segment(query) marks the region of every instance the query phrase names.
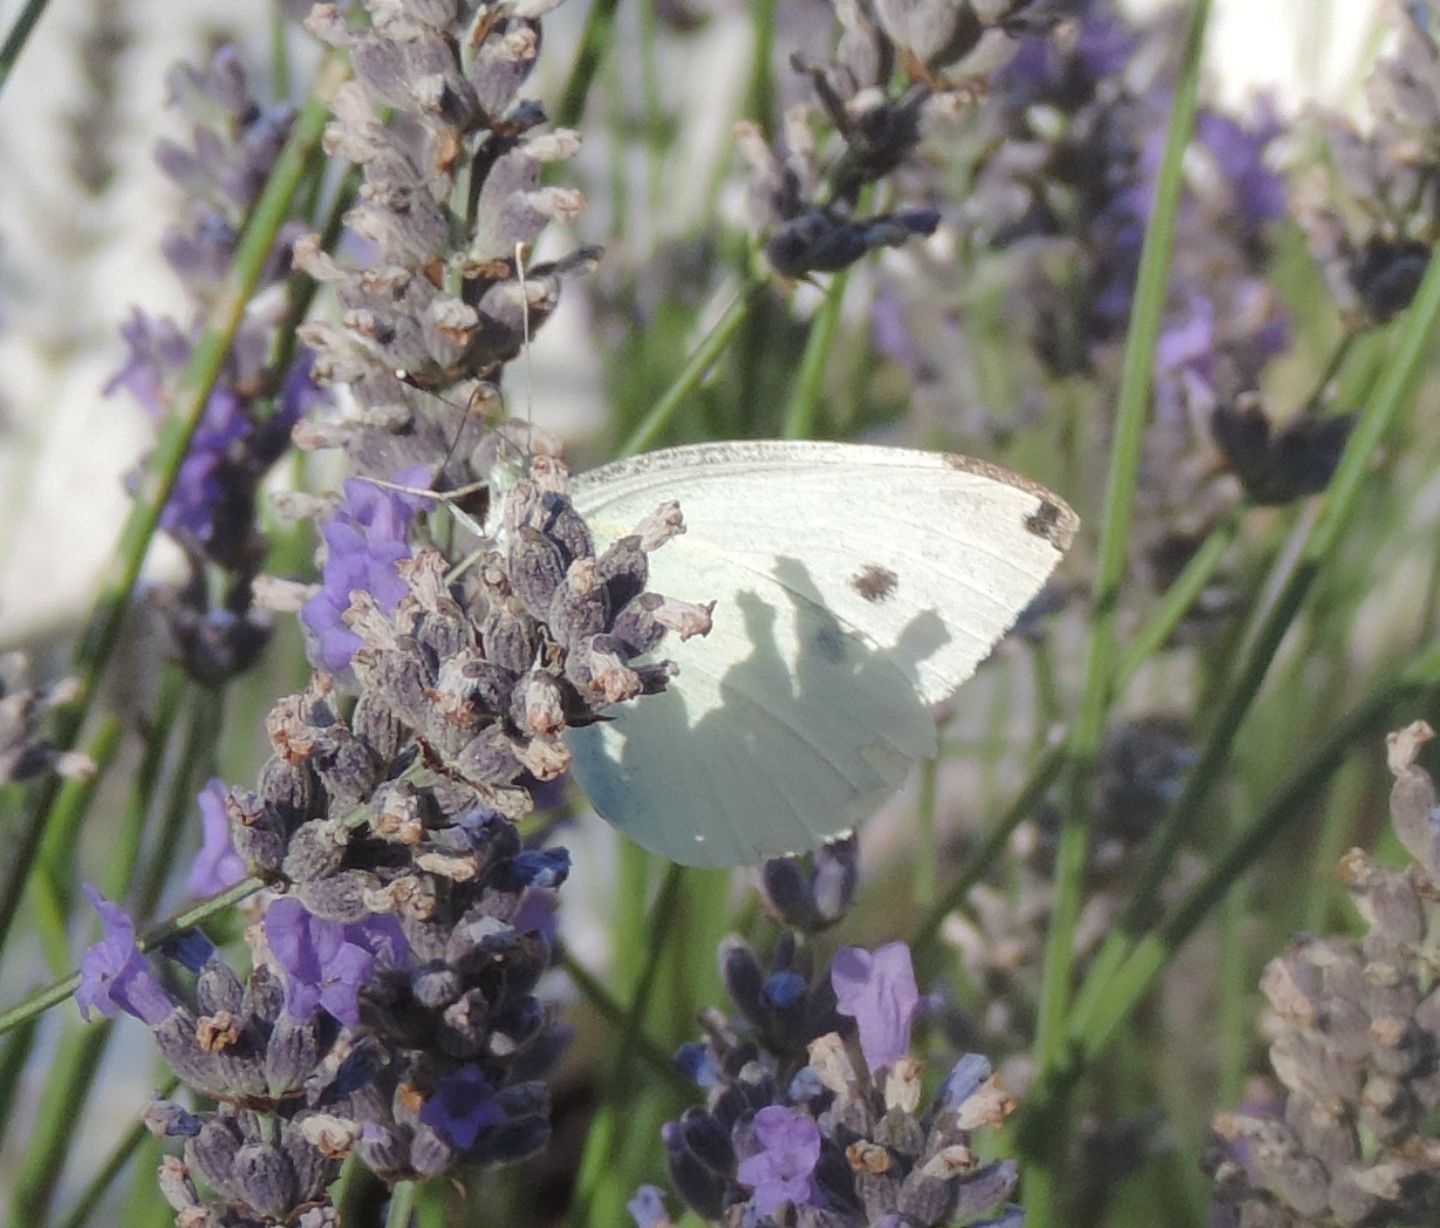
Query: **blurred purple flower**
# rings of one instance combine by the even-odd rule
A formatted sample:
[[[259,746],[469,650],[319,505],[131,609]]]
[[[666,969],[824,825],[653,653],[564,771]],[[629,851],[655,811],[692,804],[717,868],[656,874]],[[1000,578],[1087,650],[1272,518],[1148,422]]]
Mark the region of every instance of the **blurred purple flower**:
[[[904,1056],[908,1050],[911,1026],[918,1008],[919,996],[909,949],[905,943],[897,941],[879,947],[872,953],[856,947],[843,948],[837,952],[832,965],[831,978],[839,1012],[856,1020],[862,1052],[872,1073]]]
[[[1231,185],[1238,219],[1244,220],[1251,230],[1287,216],[1287,197],[1283,178],[1265,164],[1264,158],[1269,145],[1286,130],[1269,102],[1262,102],[1254,123],[1248,126],[1232,116],[1205,110],[1196,119],[1196,139],[1211,155]]]
[[[645,1185],[638,1188],[634,1197],[626,1204],[637,1228],[669,1228],[672,1222],[664,1205],[661,1191],[653,1185]]]
[[[172,320],[151,316],[135,307],[130,318],[121,325],[121,335],[129,350],[125,363],[104,386],[103,393],[108,397],[123,387],[158,425],[168,411],[167,376],[178,372],[189,359],[191,345]]]
[[[494,1098],[493,1089],[477,1066],[467,1065],[454,1074],[439,1081],[435,1091],[420,1109],[419,1119],[434,1129],[455,1148],[462,1151],[471,1149],[483,1130],[508,1121],[507,1115]]]
[[[202,897],[212,895],[244,879],[247,873],[245,863],[236,850],[231,837],[230,821],[225,804],[227,788],[219,778],[212,778],[198,796],[203,833],[202,847],[193,864],[187,880],[187,888],[193,896]]]
[[[328,549],[320,592],[305,604],[300,616],[311,637],[311,654],[318,664],[333,673],[344,672],[361,641],[342,621],[354,591],[367,591],[385,613],[391,613],[408,590],[395,565],[412,554],[406,536],[410,523],[426,502],[421,498],[351,478],[344,483],[345,501],[322,531]],[[395,473],[394,483],[418,486],[429,483],[431,473],[423,466],[412,466]]]
[[[153,1028],[170,1016],[177,1006],[161,984],[152,967],[137,946],[134,923],[119,905],[106,900],[93,885],[86,883],[82,889],[102,919],[103,938],[87,949],[81,958],[80,979],[75,998],[83,1018],[89,1020],[91,1008],[112,1019],[122,1009]]]
[[[812,1117],[781,1106],[773,1105],[760,1109],[754,1118],[753,1125],[761,1150],[740,1162],[737,1172],[738,1182],[754,1189],[753,1210],[758,1217],[768,1216],[787,1202],[800,1206],[810,1204],[815,1194],[812,1175],[821,1152],[821,1133]]]

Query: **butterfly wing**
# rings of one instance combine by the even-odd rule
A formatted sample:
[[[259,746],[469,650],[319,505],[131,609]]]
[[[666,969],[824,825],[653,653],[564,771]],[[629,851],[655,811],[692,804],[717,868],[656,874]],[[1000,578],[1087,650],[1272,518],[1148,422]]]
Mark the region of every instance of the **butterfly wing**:
[[[935,726],[927,706],[949,696],[989,652],[1057,564],[1079,522],[1059,498],[1026,479],[970,458],[900,449],[818,442],[756,441],[698,445],[645,454],[576,477],[571,494],[602,545],[622,536],[663,501],[679,500],[687,531],[651,555],[650,589],[685,600],[716,602],[710,635],[663,646],[681,670],[666,692],[612,708],[613,720],[567,732],[575,774],[597,811],[644,847],[684,864],[730,866],[814,847],[865,819],[900,786],[913,763],[936,752]]]

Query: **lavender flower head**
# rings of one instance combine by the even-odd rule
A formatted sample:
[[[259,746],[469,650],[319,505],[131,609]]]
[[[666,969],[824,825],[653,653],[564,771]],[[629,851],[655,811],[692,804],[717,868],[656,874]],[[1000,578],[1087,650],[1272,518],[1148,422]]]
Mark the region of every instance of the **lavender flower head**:
[[[1335,1228],[1340,1225],[1432,1223],[1440,1212],[1440,1139],[1435,1130],[1435,1110],[1440,1107],[1440,992],[1437,988],[1440,880],[1440,805],[1432,779],[1417,763],[1420,748],[1434,733],[1421,721],[1388,735],[1391,823],[1412,861],[1402,868],[1385,868],[1356,848],[1341,861],[1340,876],[1367,927],[1361,939],[1301,937],[1267,966],[1260,984],[1271,1006],[1270,1061],[1281,1095],[1213,1118],[1216,1146],[1210,1162],[1224,1223],[1239,1228]]]
[[[900,942],[869,952],[852,948],[839,954],[829,977],[812,984],[808,956],[783,932],[767,973],[749,946],[732,939],[722,946],[722,973],[742,1019],[733,1023],[715,1010],[701,1015],[707,1040],[681,1049],[676,1065],[706,1090],[706,1107],[691,1109],[662,1130],[672,1185],[686,1204],[703,1217],[733,1223],[782,1222],[841,1228],[875,1225],[937,1228],[941,1225],[1004,1222],[1018,1210],[1007,1202],[1018,1180],[1013,1161],[979,1162],[972,1147],[972,1131],[1002,1122],[1014,1105],[992,1078],[988,1061],[975,1054],[960,1060],[930,1105],[921,1107],[920,1063],[904,1053],[918,1000],[908,949]],[[664,1222],[655,1197],[637,1198],[631,1210],[640,1225]]]
[[[193,677],[212,686],[250,666],[269,634],[268,618],[253,608],[251,586],[268,546],[257,528],[255,504],[260,483],[289,445],[293,427],[327,396],[312,379],[312,355],[279,334],[289,305],[279,289],[299,227],[282,227],[279,243],[261,276],[260,292],[247,309],[215,385],[203,407],[159,524],[186,552],[193,572],[188,584],[158,593],[155,600],[169,623],[177,653]],[[254,98],[235,49],[222,47],[203,70],[180,66],[170,76],[171,101],[193,121],[189,144],[162,143],[157,156],[163,170],[187,195],[186,218],[166,230],[164,256],[187,290],[192,311],[186,320],[159,319],[136,309],[121,331],[129,353],[105,391],[127,390],[160,428],[172,412],[172,399],[208,315],[224,287],[242,228],[282,148],[294,115],[289,106],[262,107]],[[210,563],[229,573],[222,597],[214,603],[204,572]]]

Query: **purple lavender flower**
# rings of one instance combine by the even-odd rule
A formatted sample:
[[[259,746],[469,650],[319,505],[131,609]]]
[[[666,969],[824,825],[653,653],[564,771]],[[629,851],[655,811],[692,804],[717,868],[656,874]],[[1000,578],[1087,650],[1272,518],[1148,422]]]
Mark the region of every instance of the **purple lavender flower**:
[[[753,1206],[757,1217],[768,1216],[787,1202],[797,1205],[810,1205],[816,1193],[812,1176],[821,1152],[821,1134],[814,1120],[807,1115],[773,1104],[761,1109],[753,1119],[754,1132],[761,1149],[739,1163],[737,1174],[739,1182],[754,1189]]]
[[[425,504],[421,498],[351,478],[344,483],[345,502],[322,531],[328,548],[320,592],[306,603],[301,612],[301,619],[311,636],[311,659],[334,674],[344,672],[362,640],[342,621],[354,591],[367,591],[386,614],[391,613],[408,590],[395,565],[411,555],[407,534],[410,523]],[[425,485],[430,479],[429,471],[421,465],[400,470],[392,479],[399,485]]]
[[[494,1090],[476,1065],[466,1065],[454,1074],[440,1081],[435,1091],[419,1111],[420,1120],[434,1129],[461,1152],[472,1148],[482,1131],[508,1121],[507,1114],[494,1098]]]
[[[1271,103],[1263,101],[1253,123],[1247,124],[1232,116],[1208,109],[1197,116],[1195,134],[1198,142],[1210,154],[1228,182],[1236,209],[1234,220],[1246,222],[1251,229],[1285,218],[1287,212],[1287,196],[1284,178],[1265,164],[1265,155],[1270,144],[1285,131]]]
[[[375,966],[375,956],[363,946],[351,940],[353,927],[311,915],[299,900],[283,896],[270,904],[265,915],[265,933],[270,949],[286,973],[286,1011],[292,1018],[309,1021],[322,1009],[349,1027],[359,1024],[359,992],[369,982]]]
[[[907,1053],[911,1026],[919,1006],[919,995],[908,945],[898,940],[878,948],[872,953],[856,947],[841,948],[834,958],[831,975],[839,1012],[856,1019],[861,1049],[872,1073],[889,1065]]]
[[[672,1222],[665,1207],[661,1191],[653,1185],[645,1185],[638,1188],[634,1196],[627,1204],[627,1208],[635,1222],[636,1228],[670,1228]]]
[[[200,897],[212,895],[246,878],[247,870],[243,860],[235,849],[231,836],[230,820],[225,804],[227,788],[219,778],[212,778],[198,796],[203,832],[203,842],[187,880],[187,887],[191,894]]]
[[[93,885],[85,883],[84,892],[101,917],[104,937],[85,951],[81,961],[80,982],[75,998],[83,1018],[89,1020],[91,1008],[112,1019],[122,1010],[155,1028],[174,1012],[176,1004],[164,989],[149,962],[138,948],[134,923],[119,905],[106,900]]]

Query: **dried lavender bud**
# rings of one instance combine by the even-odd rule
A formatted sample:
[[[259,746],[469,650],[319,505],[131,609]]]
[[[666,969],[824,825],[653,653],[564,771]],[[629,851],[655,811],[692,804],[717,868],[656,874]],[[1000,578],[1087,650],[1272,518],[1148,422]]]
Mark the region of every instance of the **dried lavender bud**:
[[[46,717],[53,708],[69,703],[77,694],[79,684],[67,679],[48,687],[36,687],[30,679],[30,662],[22,652],[0,653],[0,781],[24,781],[49,770],[71,779],[84,779],[94,773],[95,766],[88,756],[78,753],[59,753],[44,740],[40,730]]]

